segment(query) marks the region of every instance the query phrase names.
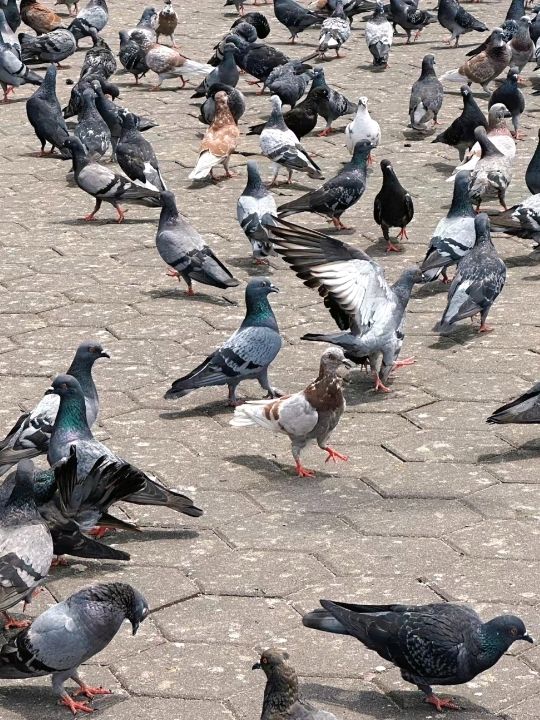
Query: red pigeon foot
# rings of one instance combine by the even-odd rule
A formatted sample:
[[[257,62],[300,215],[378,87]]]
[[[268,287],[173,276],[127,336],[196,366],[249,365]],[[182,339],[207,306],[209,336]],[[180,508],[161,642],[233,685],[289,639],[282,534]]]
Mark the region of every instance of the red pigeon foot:
[[[386,387],[382,382],[378,374],[376,376],[375,389],[376,391],[380,390],[387,393],[391,392],[390,388]]]
[[[331,128],[326,128],[324,129],[320,132],[318,134],[319,137],[324,137],[328,136],[332,133],[333,129],[330,127]]]
[[[433,694],[431,694],[425,698],[425,701],[430,704],[434,705],[434,706],[438,712],[442,712],[444,708],[456,710],[460,710],[461,708],[453,702],[452,698],[443,699]]]
[[[493,326],[490,326],[484,323],[483,322],[480,326],[478,331],[481,333],[488,333],[493,331],[494,330]]]
[[[27,620],[17,620],[6,613],[2,613],[4,620],[3,629],[7,630],[12,629],[24,629],[30,627],[31,622]]]
[[[408,240],[408,237],[407,232],[405,227],[402,227],[397,237],[401,240],[406,239]]]
[[[59,702],[62,705],[64,705],[69,708],[73,715],[76,715],[78,711],[89,713],[94,712],[94,709],[89,706],[88,703],[76,701],[67,694],[61,698]]]
[[[338,460],[345,461],[345,462],[349,460],[349,457],[340,453],[334,449],[330,447],[326,447],[325,450],[328,454],[328,456],[325,461],[326,462],[332,460],[335,464]]]
[[[393,370],[412,365],[416,362],[414,357],[410,357],[401,360],[395,361],[393,365]]]
[[[101,687],[95,687],[89,686],[83,683],[77,691],[75,691],[74,696],[82,694],[91,699],[99,695],[108,695],[113,693],[109,690]]]
[[[66,558],[62,556],[57,556],[57,557],[53,559],[51,563],[51,567],[61,567],[59,566],[65,567],[69,565],[69,564]]]
[[[90,530],[88,534],[91,536],[99,539],[105,536],[110,529],[111,528],[109,528],[105,526],[100,526],[98,525]]]
[[[297,475],[300,477],[315,477],[315,472],[311,470],[307,469],[301,465],[300,461],[296,461],[296,467]]]
[[[386,252],[401,252],[402,248],[393,244],[392,242],[388,242],[387,245]]]

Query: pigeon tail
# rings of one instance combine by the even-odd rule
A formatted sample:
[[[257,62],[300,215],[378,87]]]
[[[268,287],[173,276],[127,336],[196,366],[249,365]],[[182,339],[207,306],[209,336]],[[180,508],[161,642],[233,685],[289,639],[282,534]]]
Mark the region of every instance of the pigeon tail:
[[[209,175],[213,168],[223,162],[224,158],[223,156],[216,156],[208,150],[204,150],[199,156],[196,166],[189,175],[188,178],[192,180],[199,180],[204,179]]]
[[[347,630],[328,610],[320,609],[316,609],[303,616],[302,620],[302,624],[306,627],[317,630],[334,634],[350,635]]]
[[[448,71],[438,78],[441,83],[446,82],[459,82],[462,84],[467,84],[470,79],[460,73],[458,67],[456,69]]]

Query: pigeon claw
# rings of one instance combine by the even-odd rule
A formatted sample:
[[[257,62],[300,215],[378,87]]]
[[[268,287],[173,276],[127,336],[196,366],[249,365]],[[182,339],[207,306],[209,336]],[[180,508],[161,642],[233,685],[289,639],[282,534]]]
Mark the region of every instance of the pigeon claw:
[[[393,365],[393,370],[408,366],[415,364],[415,359],[414,357],[411,357],[407,358],[403,358],[405,359],[395,361]]]
[[[376,375],[375,386],[375,391],[381,391],[387,393],[391,392],[390,388],[386,387],[381,380],[378,374]]]
[[[60,700],[59,703],[66,706],[70,710],[73,715],[76,715],[78,711],[89,713],[95,712],[93,708],[89,706],[87,702],[80,701],[76,701],[72,698],[66,693]]]
[[[408,240],[408,236],[407,234],[406,227],[402,227],[397,237],[401,240],[406,239]]]
[[[389,241],[388,240],[386,251],[387,253],[392,252],[401,252],[402,248],[396,245]]]
[[[51,566],[52,567],[67,567],[69,564],[67,560],[64,556],[60,555],[52,559]]]
[[[442,712],[445,708],[449,709],[458,710],[462,709],[456,704],[455,704],[451,698],[442,699],[435,695],[431,694],[432,695],[426,696],[425,700],[428,704],[432,704],[438,712]]]
[[[98,525],[91,529],[88,533],[89,535],[98,539],[104,537],[109,530],[110,528],[103,526]]]
[[[16,629],[25,629],[31,626],[31,622],[27,620],[17,620],[11,616],[6,613],[2,613],[4,620],[3,630]]]
[[[74,692],[74,697],[81,694],[85,696],[90,699],[100,695],[108,695],[113,693],[111,691],[102,687],[94,687],[82,684],[78,690]]]
[[[478,332],[483,333],[488,333],[493,331],[494,330],[493,326],[490,326],[484,323],[482,323],[479,328]]]
[[[334,449],[329,446],[323,449],[329,454],[324,462],[329,462],[331,459],[335,463],[340,460],[345,462],[349,460],[349,457],[340,453]]]
[[[296,461],[296,467],[297,475],[300,477],[315,477],[315,472],[306,468],[302,466],[300,460]]]
[[[333,131],[334,130],[330,127],[328,127],[319,132],[318,135],[320,137],[325,137],[330,135]]]

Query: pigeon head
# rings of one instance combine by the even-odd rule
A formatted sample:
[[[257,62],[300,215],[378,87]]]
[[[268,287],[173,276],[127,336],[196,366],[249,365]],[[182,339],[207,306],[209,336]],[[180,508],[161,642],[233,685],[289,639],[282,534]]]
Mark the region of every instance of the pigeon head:
[[[153,7],[146,7],[143,11],[140,20],[140,24],[144,23],[149,24],[157,15],[156,9]]]
[[[375,7],[373,16],[374,18],[381,17],[385,15],[384,7],[383,3],[378,0]]]
[[[252,278],[248,283],[246,287],[246,303],[250,300],[255,300],[266,296],[271,293],[279,293],[279,288],[273,284],[269,278],[265,277],[260,277],[256,278]]]
[[[324,100],[329,98],[329,91],[327,87],[322,86],[320,87],[312,87],[308,95],[313,99],[320,102]]]
[[[358,106],[359,108],[362,107],[366,109],[368,108],[368,98],[364,96],[363,96],[359,98],[358,102]]]
[[[234,43],[230,42],[226,42],[223,48],[223,55],[230,54],[236,52],[238,48],[237,47]]]
[[[489,39],[489,44],[493,47],[500,47],[505,44],[504,31],[500,28],[494,28],[491,35]]]
[[[58,395],[62,398],[65,397],[82,397],[84,401],[83,393],[79,381],[73,376],[66,374],[60,374],[54,378],[51,386],[48,391],[49,393]]]
[[[517,84],[519,76],[519,71],[517,67],[511,67],[508,72],[507,76],[507,80],[511,81],[513,83]]]
[[[252,667],[253,670],[262,669],[269,678],[277,670],[283,669],[287,664],[286,662],[289,658],[288,653],[275,648],[270,648],[262,652],[259,661],[255,663]]]
[[[393,168],[391,163],[388,159],[385,159],[381,160],[380,165],[383,175],[394,174]]]
[[[528,634],[524,623],[519,617],[511,615],[503,615],[495,618],[484,624],[481,629],[482,643],[483,647],[489,651],[490,649],[495,653],[505,653],[515,641],[522,640],[530,643],[534,643],[534,639]]]
[[[241,22],[236,26],[234,28],[234,33],[239,36],[246,40],[247,42],[251,43],[256,41],[258,36],[256,28],[248,22]]]
[[[434,74],[434,70],[436,63],[435,56],[431,54],[424,55],[422,62],[422,75],[427,75]]]
[[[174,218],[178,217],[178,211],[175,197],[174,193],[169,191],[165,191],[160,193],[160,197],[162,208],[161,215],[166,218]]]
[[[464,85],[460,87],[460,92],[463,98],[464,102],[467,102],[468,99],[472,98],[472,92],[470,88],[466,85]]]
[[[73,364],[82,364],[93,365],[96,360],[100,358],[105,358],[110,359],[110,354],[99,342],[88,340],[81,343],[78,347],[75,356]]]
[[[363,140],[355,143],[353,153],[353,161],[366,160],[366,162],[371,151],[375,146],[369,141]]]
[[[216,109],[222,109],[228,106],[228,96],[226,92],[221,90],[215,94],[214,98],[216,105]]]
[[[69,598],[80,602],[96,604],[103,603],[109,610],[120,614],[120,622],[125,618],[131,623],[133,636],[135,635],[140,625],[149,614],[148,603],[141,593],[128,584],[119,582],[103,583],[87,586]]]
[[[495,103],[489,110],[489,121],[490,127],[495,127],[500,124],[503,119],[511,117],[511,114],[503,103]]]
[[[6,503],[6,508],[23,508],[34,505],[34,463],[29,458],[19,461],[16,470],[13,489]]]
[[[138,120],[136,116],[132,113],[128,112],[119,113],[120,120],[122,124],[123,130],[130,130],[137,129],[138,124]]]
[[[258,166],[256,160],[249,160],[247,163],[247,168],[248,186],[251,188],[255,188],[259,187],[263,185],[262,180]]]
[[[328,349],[322,354],[320,362],[320,375],[336,375],[340,368],[344,367],[349,368],[353,368],[353,363],[347,359],[346,359],[342,349],[336,346]]]
[[[282,102],[278,95],[272,95],[271,98],[272,112],[276,111],[277,112],[281,112]]]
[[[74,161],[74,163],[85,159],[87,154],[84,146],[80,139],[74,136],[71,136],[64,142],[63,147],[70,150]]]

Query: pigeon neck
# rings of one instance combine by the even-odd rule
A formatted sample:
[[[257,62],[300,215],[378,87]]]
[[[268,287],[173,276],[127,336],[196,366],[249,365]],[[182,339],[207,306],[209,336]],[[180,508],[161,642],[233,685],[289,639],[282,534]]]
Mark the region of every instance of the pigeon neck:
[[[284,121],[282,112],[281,108],[276,105],[272,107],[271,113],[267,125],[271,128],[277,128],[282,130],[286,130],[287,128]]]
[[[97,390],[92,375],[92,369],[94,361],[85,360],[75,357],[67,371],[67,374],[76,378],[79,382],[85,398],[95,400],[97,401]]]
[[[274,671],[267,681],[264,694],[263,705],[261,720],[269,720],[276,717],[283,716],[292,705],[299,699],[298,682],[295,671],[290,668],[284,667],[279,670]]]
[[[32,477],[25,477],[22,479],[16,479],[15,485],[6,504],[5,513],[8,515],[14,512],[20,517],[21,514],[30,515],[37,515]]]
[[[476,216],[469,197],[468,182],[468,178],[462,181],[455,180],[454,191],[451,206],[448,215],[450,217],[470,217],[474,218]]]
[[[344,166],[343,171],[360,171],[367,175],[367,162],[369,153],[363,149],[360,151],[355,151],[350,161]]]
[[[53,430],[53,435],[59,432],[71,439],[90,438],[92,437],[87,421],[85,404],[83,395],[76,395],[64,396],[60,398],[60,403]]]
[[[483,671],[493,666],[502,656],[507,651],[510,646],[506,638],[502,635],[487,622],[480,626],[478,630],[478,634],[481,651],[477,655],[477,661]]]
[[[216,112],[212,126],[213,129],[216,130],[229,125],[235,125],[234,119],[227,104],[219,107],[216,103]]]
[[[71,150],[72,154],[73,169],[76,176],[82,168],[84,168],[90,162],[82,148],[77,146]]]
[[[261,197],[266,196],[267,192],[266,188],[263,183],[259,173],[255,168],[248,167],[248,178],[246,187],[245,194],[254,197]]]
[[[342,2],[338,2],[334,11],[332,14],[332,17],[347,20],[347,17],[344,11]]]
[[[416,281],[417,274],[417,270],[406,270],[392,287],[393,291],[401,305],[404,311],[407,306],[413,287]]]
[[[321,73],[323,72],[315,74],[315,75],[312,82],[311,89],[319,88],[326,88],[328,87],[325,79],[324,73]]]
[[[309,403],[318,411],[334,411],[343,406],[342,380],[334,370],[328,370],[321,361],[319,374],[316,380],[305,389],[304,394]]]
[[[278,325],[274,314],[266,295],[259,295],[255,297],[246,296],[246,314],[241,327],[250,326],[255,326],[268,327],[278,331]]]
[[[486,135],[483,135],[477,139],[481,147],[482,154],[481,155],[482,158],[489,156],[502,155],[502,154],[497,148],[489,139]]]
[[[51,500],[55,493],[57,488],[54,473],[50,468],[36,473],[34,477],[34,495],[37,506],[40,506]]]

